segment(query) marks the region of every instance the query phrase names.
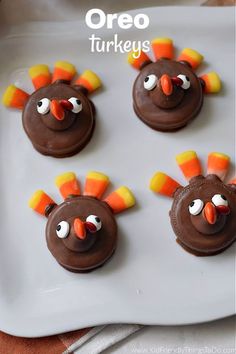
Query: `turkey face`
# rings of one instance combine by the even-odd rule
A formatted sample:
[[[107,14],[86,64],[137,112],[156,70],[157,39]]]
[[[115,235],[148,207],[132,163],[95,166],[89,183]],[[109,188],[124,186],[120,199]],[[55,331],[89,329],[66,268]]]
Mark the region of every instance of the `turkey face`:
[[[66,267],[70,267],[72,270],[77,268],[82,269],[87,268],[88,270],[101,261],[102,263],[111,256],[116,245],[117,233],[117,225],[112,212],[108,205],[104,202],[88,196],[76,196],[68,198],[61,204],[53,209],[48,218],[46,229],[46,237],[48,248],[60,264]]]
[[[78,86],[73,86],[59,81],[39,89],[32,94],[27,102],[23,112],[23,125],[26,132],[36,149],[42,153],[60,157],[71,153],[77,149],[82,148],[92,133],[94,126],[94,118],[93,109],[90,101]]]
[[[203,90],[201,81],[194,73],[190,66],[184,62],[178,62],[173,60],[161,59],[154,63],[150,63],[143,68],[135,81],[133,89],[133,98],[135,111],[142,121],[154,129],[164,131],[169,131],[178,129],[186,125],[191,119],[197,115],[201,108],[203,101]]]
[[[171,222],[175,233],[177,235],[178,241],[191,250],[208,254],[218,252],[231,244],[235,240],[236,236],[235,222],[236,214],[236,192],[234,187],[223,183],[216,175],[209,175],[206,177],[200,176],[192,178],[187,187],[177,189],[175,194],[173,204],[170,213]]]

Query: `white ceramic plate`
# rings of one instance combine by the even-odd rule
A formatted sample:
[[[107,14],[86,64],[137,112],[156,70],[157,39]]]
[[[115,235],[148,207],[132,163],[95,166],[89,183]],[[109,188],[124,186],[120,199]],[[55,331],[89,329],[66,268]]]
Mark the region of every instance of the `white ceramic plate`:
[[[175,163],[175,153],[194,148],[205,163],[209,152],[215,150],[222,151],[234,157],[235,122],[234,117],[234,15],[232,9],[184,8],[154,8],[129,12],[133,14],[144,12],[150,16],[150,27],[145,30],[101,30],[95,33],[105,39],[113,38],[113,32],[119,32],[120,39],[143,40],[165,35],[173,38],[178,49],[188,46],[195,48],[205,54],[206,62],[199,72],[217,70],[223,79],[224,88],[221,94],[207,97],[200,115],[186,128],[176,133],[166,134],[153,131],[136,118],[132,108],[131,95],[132,84],[137,74],[126,62],[126,54],[91,54],[88,38],[90,32],[83,22],[43,23],[25,24],[15,28],[1,28],[1,39],[0,43],[1,91],[12,81],[31,91],[32,87],[26,69],[35,63],[44,62],[52,66],[57,59],[66,59],[77,65],[79,72],[89,67],[100,75],[105,88],[93,96],[98,112],[96,129],[92,141],[79,155],[65,159],[58,159],[42,156],[33,149],[22,128],[20,113],[0,107],[1,123],[1,189],[0,306],[0,329],[15,335],[28,336],[43,336],[94,325],[118,322],[167,325],[193,323],[211,320],[233,314],[235,296],[234,279],[235,269],[234,260],[235,250],[233,246],[222,254],[214,257],[198,258],[187,253],[175,243],[175,238],[169,222],[168,211],[172,201],[153,195],[148,188],[149,179],[158,168],[185,183]],[[117,251],[111,261],[102,268],[89,274],[73,274],[60,267],[47,249],[44,234],[45,220],[31,211],[27,206],[27,200],[36,189],[42,188],[60,202],[60,197],[54,185],[54,177],[59,173],[73,169],[83,183],[87,171],[92,169],[102,171],[109,175],[115,188],[122,184],[130,185],[137,198],[137,207],[117,217],[120,238]]]

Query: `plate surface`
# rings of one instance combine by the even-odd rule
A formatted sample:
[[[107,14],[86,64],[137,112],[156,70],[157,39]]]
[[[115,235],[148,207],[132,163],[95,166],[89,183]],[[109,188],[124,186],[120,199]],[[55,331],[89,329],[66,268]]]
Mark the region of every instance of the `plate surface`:
[[[52,67],[56,60],[65,59],[75,64],[79,72],[89,67],[101,76],[105,88],[93,95],[93,99],[98,111],[96,128],[93,139],[79,155],[65,159],[58,159],[42,156],[33,149],[22,128],[20,113],[0,107],[1,160],[1,201],[0,298],[0,329],[12,334],[24,336],[43,336],[94,325],[109,323],[134,323],[167,325],[203,322],[230,315],[235,312],[235,246],[215,257],[197,258],[185,252],[177,245],[168,218],[171,201],[155,195],[148,190],[149,179],[157,169],[163,170],[181,182],[185,182],[175,163],[175,154],[188,149],[196,149],[205,167],[208,152],[217,150],[227,153],[235,160],[234,53],[234,12],[230,9],[188,8],[153,8],[129,12],[133,15],[142,11],[150,16],[150,27],[144,31],[119,29],[90,31],[83,22],[41,23],[28,23],[15,28],[2,27],[0,35],[1,94],[7,85],[13,82],[32,92],[32,87],[26,71],[29,66],[42,62],[47,63]],[[54,184],[54,177],[59,173],[70,170],[75,171],[83,184],[86,172],[92,169],[102,171],[110,176],[113,189],[123,184],[129,185],[137,197],[137,207],[117,216],[119,231],[119,245],[114,257],[102,268],[90,274],[73,274],[60,267],[47,249],[44,233],[46,220],[32,212],[27,205],[28,199],[36,189],[42,188],[57,201],[61,200]],[[133,113],[131,98],[132,84],[137,74],[126,62],[126,55],[117,53],[91,54],[88,37],[92,32],[106,40],[112,39],[115,32],[121,40],[150,40],[158,36],[168,36],[173,38],[178,51],[185,47],[193,47],[205,55],[205,64],[199,69],[199,73],[216,70],[223,79],[224,87],[222,93],[206,97],[201,114],[186,128],[176,133],[158,133],[145,126]],[[234,175],[232,169],[229,177]]]

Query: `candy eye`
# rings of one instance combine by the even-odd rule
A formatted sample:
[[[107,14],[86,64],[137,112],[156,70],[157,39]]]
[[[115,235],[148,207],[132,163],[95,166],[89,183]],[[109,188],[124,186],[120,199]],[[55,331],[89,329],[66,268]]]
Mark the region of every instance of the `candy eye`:
[[[217,194],[213,196],[212,201],[215,206],[228,206],[228,202],[225,196],[223,195]]]
[[[73,106],[72,112],[75,113],[79,113],[82,109],[82,105],[81,101],[77,98],[76,97],[72,97],[69,99],[68,100]]]
[[[90,215],[86,218],[86,222],[88,223],[88,227],[90,230],[89,224],[92,224],[94,229],[94,232],[99,231],[101,229],[102,225],[102,223],[99,217],[95,215]],[[92,232],[92,227],[91,230]]]
[[[190,214],[195,216],[199,214],[202,210],[204,205],[203,201],[199,199],[195,199],[197,200],[192,201],[190,205],[189,206],[189,210]]]
[[[190,81],[189,77],[188,77],[185,75],[183,75],[181,74],[176,77],[180,78],[183,82],[181,86],[184,90],[185,90],[189,89],[190,85]]]
[[[152,74],[150,75],[148,75],[144,80],[144,88],[147,90],[151,90],[155,88],[157,81],[157,79],[156,75]]]
[[[50,108],[50,100],[48,98],[44,98],[40,100],[37,104],[37,109],[38,113],[42,114],[43,115],[48,113]]]
[[[62,239],[67,237],[69,233],[70,229],[69,223],[65,221],[61,221],[57,226],[56,229],[56,233],[59,238],[63,238]]]

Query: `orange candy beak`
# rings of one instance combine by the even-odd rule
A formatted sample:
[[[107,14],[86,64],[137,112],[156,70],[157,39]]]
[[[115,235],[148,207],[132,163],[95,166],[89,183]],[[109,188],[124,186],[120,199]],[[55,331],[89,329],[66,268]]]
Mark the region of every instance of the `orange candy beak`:
[[[85,239],[86,235],[85,223],[83,222],[78,218],[77,217],[74,221],[74,228],[75,234],[78,238],[82,240]]]
[[[163,93],[167,96],[171,95],[173,91],[173,85],[170,77],[166,74],[165,74],[163,75],[162,75],[160,79],[160,83]]]
[[[207,202],[204,209],[204,215],[206,219],[209,224],[214,225],[216,223],[217,217],[217,212],[216,208],[211,202]]]
[[[56,119],[60,121],[64,119],[65,117],[65,113],[63,108],[60,102],[56,100],[52,100],[50,106],[50,110],[52,114]]]

